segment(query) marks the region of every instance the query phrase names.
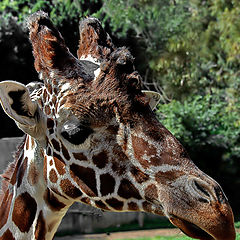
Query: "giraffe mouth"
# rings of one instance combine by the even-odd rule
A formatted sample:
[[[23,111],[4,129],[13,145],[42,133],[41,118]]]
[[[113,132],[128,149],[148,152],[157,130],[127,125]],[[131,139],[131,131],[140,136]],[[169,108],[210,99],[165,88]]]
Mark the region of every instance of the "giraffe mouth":
[[[177,217],[173,215],[172,214],[169,218],[170,222],[174,225],[178,227],[183,233],[192,238],[194,238],[202,240],[214,240],[215,238],[213,237],[208,233],[196,225],[185,220]]]

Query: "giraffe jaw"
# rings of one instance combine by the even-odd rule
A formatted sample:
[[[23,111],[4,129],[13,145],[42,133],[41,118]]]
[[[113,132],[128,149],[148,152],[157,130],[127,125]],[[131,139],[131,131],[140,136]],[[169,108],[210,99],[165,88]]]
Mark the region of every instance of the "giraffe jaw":
[[[185,220],[177,217],[173,215],[169,217],[169,219],[171,223],[179,228],[183,233],[192,238],[195,238],[203,240],[213,240],[216,238],[214,238],[208,233],[196,225]]]
[[[227,229],[227,232],[222,232],[223,233],[211,231],[210,228],[208,231],[193,223],[189,222],[174,215],[170,215],[169,218],[170,222],[174,225],[178,227],[183,233],[192,238],[203,240],[235,240],[236,237],[235,230],[234,230],[230,228]],[[223,229],[219,230],[221,231],[222,230],[223,231]]]

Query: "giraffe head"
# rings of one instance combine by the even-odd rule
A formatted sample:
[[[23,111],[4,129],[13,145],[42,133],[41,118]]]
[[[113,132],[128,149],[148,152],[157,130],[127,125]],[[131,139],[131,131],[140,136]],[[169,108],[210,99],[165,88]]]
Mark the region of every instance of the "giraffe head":
[[[133,62],[134,58],[126,48],[117,48],[113,45],[109,36],[103,29],[99,21],[94,18],[84,19],[80,24],[80,39],[77,59],[68,50],[61,35],[52,24],[47,15],[41,11],[33,15],[28,19],[28,23],[35,62],[35,68],[44,83],[32,83],[25,86],[19,83],[8,81],[0,83],[0,96],[2,105],[6,113],[15,120],[20,129],[32,137],[35,141],[42,154],[42,158],[37,160],[44,162],[43,174],[47,188],[71,202],[78,201],[109,211],[143,211],[167,216],[171,222],[191,237],[201,239],[231,240],[235,239],[232,210],[219,184],[197,168],[191,160],[181,144],[177,140],[156,118],[150,106],[154,107],[154,96],[141,90],[141,77],[134,68]]]

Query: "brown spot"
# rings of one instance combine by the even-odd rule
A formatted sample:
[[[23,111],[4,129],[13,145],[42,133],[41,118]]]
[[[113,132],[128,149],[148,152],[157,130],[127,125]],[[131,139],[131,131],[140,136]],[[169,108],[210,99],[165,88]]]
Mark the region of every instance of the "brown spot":
[[[47,94],[46,102],[48,102],[50,98],[49,94]],[[49,103],[50,105],[48,106],[51,106],[51,102]]]
[[[26,192],[18,196],[15,200],[12,217],[13,222],[14,222],[21,232],[28,232],[30,229],[32,225],[36,214],[37,206],[36,201]]]
[[[54,139],[51,139],[51,142],[55,150],[57,150],[59,153],[60,149],[60,145],[58,141]]]
[[[51,96],[52,94],[52,88],[51,84],[48,83],[46,84],[45,85],[47,89]]]
[[[48,189],[50,188],[47,188],[44,195],[44,199],[49,208],[53,211],[59,211],[63,208],[67,206],[66,205],[58,200],[54,193],[50,192],[52,191]]]
[[[118,192],[119,196],[120,196],[126,199],[133,198],[138,199],[142,199],[142,198],[139,193],[139,192],[135,186],[128,180],[126,179],[122,179],[122,180],[119,187]]]
[[[108,131],[112,134],[116,135],[118,133],[119,127],[118,125],[114,126],[116,125],[111,125],[107,128],[107,132]]]
[[[37,221],[35,232],[35,239],[38,240],[45,240],[46,230],[46,226],[42,211],[40,211]]]
[[[26,150],[29,150],[29,136],[26,137],[26,142],[25,147],[26,145]]]
[[[8,228],[0,238],[0,240],[15,240],[15,239],[12,234],[10,230]]]
[[[81,199],[81,203],[82,202],[86,204],[91,205],[90,199],[86,197],[85,197]]]
[[[147,181],[148,179],[149,181],[149,176],[140,170],[139,168],[135,167],[131,169],[131,172],[133,176],[138,183],[142,183]]]
[[[55,95],[54,96],[53,94],[52,99],[53,106],[55,106],[57,99]]]
[[[74,164],[70,165],[71,175],[74,180],[79,186],[83,192],[85,192],[88,196],[92,197],[97,196],[96,179],[95,175],[95,171],[93,169],[87,168]]]
[[[151,165],[156,166],[158,166],[162,164],[161,161],[161,159],[157,157],[151,157],[150,159]]]
[[[54,128],[54,123],[53,119],[49,118],[47,118],[47,127],[49,131],[50,135],[51,134],[55,131],[53,130]]]
[[[5,193],[1,204],[0,211],[0,230],[6,223],[9,215],[10,207],[11,207],[13,194],[11,193],[9,193],[9,188]]]
[[[146,201],[142,203],[143,208],[145,212],[150,212],[151,214],[152,210],[152,206],[148,201],[147,203]]]
[[[63,192],[68,196],[74,199],[80,197],[82,194],[82,192],[71,183],[70,180],[66,179],[62,179],[64,180],[61,180],[60,186]]]
[[[26,170],[27,168],[28,159],[26,156],[25,158],[19,169],[17,176],[17,187],[21,187],[20,186],[22,183],[23,178]]]
[[[112,170],[117,174],[120,176],[122,176],[126,171],[126,166],[121,164],[120,161],[116,162],[117,161],[113,161],[112,164]]]
[[[50,156],[52,155],[52,151],[50,147],[48,145],[47,150],[47,155]]]
[[[149,162],[142,157],[145,155],[149,156],[152,155],[156,155],[157,153],[155,148],[149,145],[149,143],[142,138],[134,136],[132,136],[132,143],[134,151],[135,157],[140,163],[144,168],[148,168],[149,166]],[[161,165],[160,164],[159,160],[157,165]],[[155,159],[153,163],[152,161],[152,164],[156,162]]]
[[[31,136],[31,149],[34,149],[35,145],[35,142],[33,138]]]
[[[44,89],[43,94],[43,102],[46,102],[47,96],[48,95],[46,89]]]
[[[175,170],[174,171],[160,172],[156,173],[155,178],[157,182],[165,185],[169,184],[169,182],[173,181],[180,177],[184,175],[184,172]]]
[[[66,148],[62,142],[61,141],[62,151],[62,152],[66,160],[70,160],[70,156],[67,149]]]
[[[139,207],[138,206],[135,202],[129,202],[128,205],[128,209],[131,211],[139,211]]]
[[[107,199],[106,202],[109,206],[115,209],[120,211],[121,210],[123,209],[123,202],[118,200],[119,199],[113,198],[109,198],[111,199]]]
[[[65,164],[60,160],[56,157],[53,157],[55,164],[55,166],[57,170],[60,175],[64,175],[66,172],[65,168]]]
[[[49,165],[52,166],[53,165],[53,161],[52,158],[49,162]]]
[[[51,111],[50,107],[47,105],[45,105],[44,110],[46,115],[50,115]]]
[[[55,105],[55,109],[57,113],[58,107],[58,101]]]
[[[101,183],[100,187],[100,191],[103,197],[104,196],[106,195],[114,192],[115,183],[115,179],[109,174],[104,174],[100,176],[100,183]]]
[[[73,153],[73,155],[75,158],[76,159],[82,161],[87,161],[88,160],[86,156],[82,153]]]
[[[60,155],[55,152],[53,152],[52,156],[53,154],[53,158],[54,157],[61,161],[64,165],[65,163],[65,162]]]
[[[51,169],[49,173],[49,178],[51,182],[56,183],[58,179],[56,171],[53,169]]]
[[[101,169],[105,167],[108,162],[108,157],[106,152],[104,151],[100,153],[99,153],[96,155],[92,157],[93,162],[97,167]]]
[[[96,207],[101,208],[99,209],[109,210],[109,208],[104,204],[106,203],[104,203],[100,200],[96,201],[95,202]]]
[[[56,96],[57,94],[58,96],[58,88],[57,90],[56,85],[54,89],[53,87],[53,90]]]
[[[158,192],[157,187],[153,184],[149,185],[145,190],[145,199],[150,201],[156,199],[154,200],[158,199]]]
[[[128,157],[126,155],[122,150],[122,149],[119,145],[115,145],[113,149],[113,152],[117,159],[118,158],[120,160],[122,161],[120,162],[127,161],[128,161]]]
[[[29,184],[33,186],[34,185],[38,182],[39,177],[39,173],[34,163],[31,163],[29,169],[28,176],[27,176]]]

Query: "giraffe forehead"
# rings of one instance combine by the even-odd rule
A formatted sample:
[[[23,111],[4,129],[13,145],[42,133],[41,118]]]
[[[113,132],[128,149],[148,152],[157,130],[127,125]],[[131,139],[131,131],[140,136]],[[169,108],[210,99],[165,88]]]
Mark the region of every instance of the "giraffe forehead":
[[[99,79],[94,83],[83,83],[82,81],[68,80],[55,81],[48,79],[44,81],[44,85],[40,83],[30,83],[28,87],[31,94],[31,99],[38,102],[39,107],[43,110],[44,114],[48,116],[55,116],[58,118],[67,119],[69,115],[74,114],[78,117],[83,117],[83,115],[90,118],[99,119],[113,118],[113,108],[117,106],[126,109],[123,111],[129,115],[127,118],[131,117],[127,109],[130,109],[132,104],[129,97],[132,94],[127,93],[125,87],[121,88],[117,87],[119,83],[114,77],[109,81],[98,83]],[[54,73],[50,71],[50,78],[54,77]]]

